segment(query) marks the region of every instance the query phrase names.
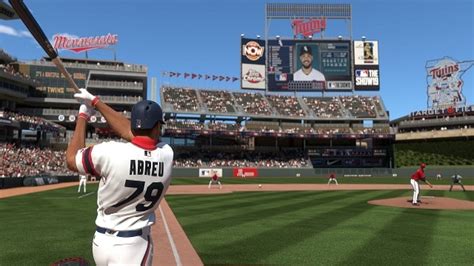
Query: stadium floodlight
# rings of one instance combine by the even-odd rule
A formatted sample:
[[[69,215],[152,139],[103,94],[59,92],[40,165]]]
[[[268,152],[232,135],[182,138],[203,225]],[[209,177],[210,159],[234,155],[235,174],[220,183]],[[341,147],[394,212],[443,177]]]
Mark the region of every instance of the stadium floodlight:
[[[343,37],[340,35],[338,37],[339,40],[342,40]]]
[[[280,47],[284,46],[283,45],[282,41],[279,35],[276,35],[276,38]]]
[[[362,36],[362,41],[365,41],[366,40],[366,36]]]

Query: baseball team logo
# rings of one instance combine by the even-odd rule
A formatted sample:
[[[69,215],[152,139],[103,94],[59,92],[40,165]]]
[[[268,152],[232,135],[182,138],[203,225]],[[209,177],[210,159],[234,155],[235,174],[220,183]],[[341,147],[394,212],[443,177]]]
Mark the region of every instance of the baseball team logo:
[[[427,83],[428,105],[434,108],[444,108],[452,106],[456,107],[465,105],[466,101],[465,97],[462,92],[462,88],[464,83],[461,78],[465,71],[469,69],[474,63],[474,61],[457,62],[453,59],[445,56],[444,58],[428,61],[426,65],[427,77]]]
[[[249,69],[247,73],[244,74],[243,79],[248,82],[254,84],[262,82],[264,79],[264,78],[263,74],[254,69]]]
[[[262,57],[264,53],[264,47],[261,47],[257,42],[253,41],[250,41],[244,45],[243,49],[243,53],[247,58],[248,59],[252,61],[256,61]]]

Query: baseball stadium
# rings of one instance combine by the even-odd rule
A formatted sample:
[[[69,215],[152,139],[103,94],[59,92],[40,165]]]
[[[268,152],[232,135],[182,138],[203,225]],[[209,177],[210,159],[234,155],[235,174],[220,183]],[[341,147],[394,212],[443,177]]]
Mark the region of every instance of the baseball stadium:
[[[409,50],[393,50],[393,44],[382,37],[387,32],[355,38],[362,27],[379,28],[371,22],[384,20],[379,14],[367,24],[363,16],[371,16],[361,2],[341,3],[252,2],[256,11],[234,23],[241,36],[231,36],[232,46],[220,45],[216,37],[209,46],[224,46],[221,60],[237,61],[228,68],[207,63],[196,49],[180,70],[170,56],[155,65],[145,58],[153,56],[144,48],[145,57],[132,57],[123,31],[118,34],[92,32],[88,38],[66,33],[65,25],[44,22],[50,12],[31,1],[0,1],[0,39],[0,57],[0,265],[472,265],[474,260],[474,130],[473,79],[472,25],[463,28],[470,51],[459,61],[445,49],[441,56],[431,50],[412,63],[422,70],[421,82],[410,84],[399,78],[391,85],[391,75],[413,75],[396,66],[395,55]],[[173,48],[170,31],[158,31],[165,40],[155,44],[173,55],[183,53],[195,42],[210,42],[207,37]],[[163,4],[163,9],[177,14],[163,15],[182,19],[183,25],[197,24],[179,4],[192,8],[196,3]],[[394,87],[409,87],[424,98],[392,94],[385,91]],[[56,54],[46,51],[33,27],[42,27]],[[105,21],[114,4],[101,2],[97,8]],[[466,9],[472,20],[473,3],[453,1],[453,8]],[[234,18],[231,11],[212,0],[221,14]],[[426,6],[405,4],[425,23],[418,9]],[[132,11],[130,4],[117,3],[117,10]],[[145,15],[122,23],[145,23]],[[254,20],[264,22],[255,35]],[[138,26],[134,26],[134,38],[152,38],[136,33]],[[35,47],[36,53],[27,53],[23,45]],[[25,18],[28,14],[38,21],[32,24]],[[211,7],[193,13],[213,11]],[[237,3],[228,4],[237,11]],[[24,39],[20,45],[12,39]],[[221,29],[220,35],[231,34]],[[430,40],[417,40],[424,45]]]

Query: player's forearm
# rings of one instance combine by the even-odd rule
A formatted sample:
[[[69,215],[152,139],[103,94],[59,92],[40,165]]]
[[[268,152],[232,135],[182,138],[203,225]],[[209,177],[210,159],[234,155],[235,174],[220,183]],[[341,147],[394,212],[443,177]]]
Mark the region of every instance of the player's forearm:
[[[68,146],[66,153],[66,160],[68,169],[72,170],[77,172],[78,170],[75,162],[75,158],[78,150],[85,147],[85,136],[86,132],[87,122],[86,120],[82,118],[78,118],[76,123],[76,127],[72,138]]]
[[[114,110],[109,106],[101,101],[99,101],[95,106],[96,110],[97,110],[104,116],[112,130],[122,138],[130,142],[133,136],[130,130],[130,121],[122,114]]]

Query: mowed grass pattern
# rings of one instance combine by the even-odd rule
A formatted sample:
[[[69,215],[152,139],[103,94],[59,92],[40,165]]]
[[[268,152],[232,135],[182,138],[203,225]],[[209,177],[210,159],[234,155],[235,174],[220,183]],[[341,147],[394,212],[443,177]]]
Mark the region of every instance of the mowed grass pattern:
[[[474,235],[474,211],[450,211],[407,209],[368,205],[368,200],[412,195],[409,191],[398,191],[343,191],[271,192],[247,192],[207,196],[167,196],[168,201],[181,224],[205,264],[274,264],[297,265],[471,265],[474,259],[472,250]],[[422,195],[447,196],[460,199],[472,200],[474,192],[425,191]]]
[[[95,230],[96,202],[97,194],[95,193],[78,199],[81,194],[77,193],[77,186],[67,188],[2,199],[0,199],[0,265],[49,265],[53,262],[67,257],[82,257],[93,263],[92,250],[92,240]],[[97,185],[87,184],[88,192],[97,191]]]
[[[474,211],[443,211],[402,209],[367,205],[367,200],[411,195],[409,190],[392,191],[311,191],[289,192],[247,192],[218,195],[168,195],[166,198],[205,264],[271,264],[302,265],[329,264],[334,265],[361,264],[444,264],[471,265],[474,260],[472,250],[474,235]],[[25,195],[0,200],[0,265],[46,265],[63,258],[80,256],[93,263],[91,243],[95,228],[94,222],[96,214],[96,193],[78,199],[77,186],[68,188]],[[474,201],[474,192],[455,192],[423,190],[423,195],[446,196]],[[97,191],[97,185],[88,185],[88,192]]]

